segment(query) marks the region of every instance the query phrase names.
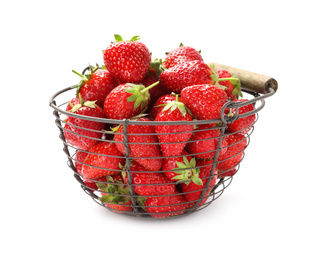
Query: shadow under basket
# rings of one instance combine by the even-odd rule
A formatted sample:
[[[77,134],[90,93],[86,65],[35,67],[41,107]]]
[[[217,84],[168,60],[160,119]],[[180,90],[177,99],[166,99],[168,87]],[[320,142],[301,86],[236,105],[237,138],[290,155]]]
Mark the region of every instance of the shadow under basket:
[[[250,137],[254,130],[255,124],[259,118],[259,111],[265,107],[265,99],[275,94],[278,87],[277,81],[271,77],[215,63],[217,69],[226,70],[239,78],[244,99],[249,100],[245,102],[236,102],[228,101],[221,110],[221,117],[214,120],[176,121],[165,122],[132,120],[128,119],[118,120],[83,116],[66,111],[66,106],[75,94],[75,86],[69,87],[57,92],[51,97],[49,106],[53,109],[56,124],[60,132],[59,136],[64,146],[63,150],[68,158],[68,165],[83,190],[98,204],[113,212],[143,219],[164,219],[185,216],[205,208],[222,195],[224,191],[231,183],[245,156],[245,151],[250,142]],[[193,126],[189,132],[195,133],[207,130],[219,132],[218,136],[210,136],[203,140],[195,140],[191,138],[184,142],[187,148],[193,142],[216,140],[217,146],[210,151],[212,158],[206,160],[202,159],[202,153],[189,153],[176,156],[138,157],[131,153],[132,145],[150,145],[159,146],[159,142],[149,143],[135,143],[128,138],[133,134],[128,131],[129,127],[134,125],[154,127],[160,125],[188,125]],[[97,144],[124,145],[124,152],[118,155],[98,153],[91,149],[86,151],[76,147],[66,141],[65,132],[69,132],[78,135],[70,130],[66,125],[72,126],[65,120],[69,117],[74,117],[78,119],[103,123],[105,127],[101,130],[86,130],[96,133],[93,137],[80,135],[81,137],[92,139]],[[159,182],[157,177],[147,183],[143,182],[141,176],[146,174],[153,175],[154,171],[148,170],[142,167],[135,167],[140,161],[145,160],[178,161],[185,164],[184,169],[177,168],[170,170],[161,168],[155,171],[155,175],[161,175],[160,180],[164,176],[165,182]],[[202,184],[197,185],[192,182],[179,182],[167,178],[165,174],[169,171],[195,172],[197,169]],[[255,117],[254,123],[248,127],[237,132],[230,132],[227,125],[237,120],[249,116]],[[91,179],[82,174],[82,169],[92,169],[101,173],[110,172],[109,177]],[[219,155],[233,146],[242,145],[238,152],[224,156]],[[90,156],[95,157],[105,163],[96,166],[89,163],[84,159]],[[246,113],[239,114],[239,108],[253,103],[254,110]],[[231,144],[224,141],[233,135],[237,135],[240,137],[238,142]],[[119,167],[109,169],[108,162],[113,161],[120,162]],[[159,134],[155,133],[140,133],[132,135],[148,136],[153,135],[156,139]],[[113,127],[119,125],[123,128],[121,132],[108,131]],[[228,116],[224,112],[228,109],[234,109],[234,116]],[[219,167],[229,160],[229,168]],[[187,158],[197,158],[194,164]],[[121,135],[120,141],[117,141],[117,135]],[[177,133],[160,133],[170,135]],[[211,126],[205,129],[204,125]],[[110,198],[110,202],[105,200]]]

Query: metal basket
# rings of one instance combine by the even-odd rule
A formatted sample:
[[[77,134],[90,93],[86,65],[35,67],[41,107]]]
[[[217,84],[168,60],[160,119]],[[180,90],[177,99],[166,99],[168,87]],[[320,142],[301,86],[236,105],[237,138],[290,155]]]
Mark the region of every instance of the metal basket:
[[[56,125],[59,129],[60,133],[59,137],[62,141],[64,146],[63,150],[67,156],[68,160],[68,165],[74,173],[74,177],[79,183],[84,191],[98,204],[113,212],[140,218],[156,219],[157,218],[175,218],[187,215],[205,208],[222,195],[225,189],[231,184],[233,177],[238,171],[242,160],[245,154],[245,150],[249,144],[251,135],[254,129],[254,125],[251,126],[251,130],[243,137],[248,141],[245,149],[241,151],[242,155],[242,159],[230,169],[219,173],[215,170],[217,165],[220,152],[224,147],[222,147],[222,142],[226,136],[234,133],[227,133],[227,124],[239,119],[255,114],[258,121],[258,113],[265,105],[265,99],[275,94],[277,87],[277,83],[274,79],[254,73],[218,64],[216,64],[217,68],[225,69],[232,73],[240,79],[243,93],[248,100],[247,102],[227,102],[221,112],[221,118],[214,120],[205,120],[185,122],[186,121],[162,122],[158,122],[152,121],[148,122],[131,120],[127,119],[123,120],[116,120],[82,116],[66,111],[65,108],[69,100],[74,96],[75,86],[68,87],[54,94],[50,100],[50,106],[52,107]],[[162,207],[161,211],[157,212],[156,208],[161,206],[146,206],[138,203],[138,199],[146,196],[138,195],[135,191],[136,184],[133,184],[132,177],[131,162],[136,159],[144,159],[140,158],[131,157],[130,154],[127,129],[129,125],[190,125],[197,126],[205,124],[215,124],[212,129],[220,129],[220,135],[218,144],[214,152],[213,163],[210,164],[210,175],[202,180],[205,186],[200,189],[201,194],[197,200],[193,202],[192,206],[180,207],[180,204],[190,205],[190,201],[171,205],[166,205]],[[115,209],[100,201],[101,195],[105,193],[112,194],[110,191],[104,192],[90,186],[86,185],[86,181],[106,184],[106,181],[94,180],[85,178],[76,170],[76,163],[85,164],[76,159],[76,153],[81,150],[66,142],[64,134],[66,121],[66,117],[74,117],[80,119],[105,123],[107,125],[122,125],[123,129],[125,153],[122,157],[126,163],[124,171],[127,175],[127,183],[116,183],[113,185],[128,187],[129,193],[121,196],[128,196],[131,200],[130,211]],[[100,142],[116,143],[112,137],[118,133],[109,133],[105,129],[100,132],[108,138],[92,138]],[[239,114],[239,108],[249,104],[253,104],[255,109],[251,112]],[[232,108],[236,109],[236,114],[232,117],[225,116],[223,112],[225,108]],[[178,195],[185,196],[185,192],[180,191],[177,182],[171,182],[176,186]],[[151,197],[156,198],[173,195],[168,194],[166,195],[152,195],[146,197]],[[154,186],[163,184],[138,184],[140,186]],[[230,176],[223,174],[233,169],[234,173]],[[106,169],[107,170],[113,170],[120,174],[123,170]],[[210,183],[213,178],[217,179],[214,185]],[[195,127],[193,132],[201,131]],[[111,156],[99,154],[102,156],[107,156],[110,161]],[[169,157],[155,157],[164,159]],[[157,172],[164,172],[162,169]],[[185,144],[193,141],[189,140]],[[182,157],[181,156],[170,156],[173,157]],[[154,208],[150,211],[146,209]],[[193,156],[198,154],[189,154]],[[163,213],[163,207],[166,209]]]

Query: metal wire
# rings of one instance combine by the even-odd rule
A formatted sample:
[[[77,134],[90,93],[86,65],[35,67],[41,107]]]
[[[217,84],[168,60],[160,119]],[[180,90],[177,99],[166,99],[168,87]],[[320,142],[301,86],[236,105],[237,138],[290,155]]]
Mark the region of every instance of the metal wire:
[[[188,215],[208,207],[210,204],[221,196],[226,188],[231,184],[233,178],[239,170],[240,164],[245,156],[245,150],[248,146],[250,141],[250,136],[254,130],[254,126],[258,119],[258,112],[265,106],[265,99],[271,96],[276,92],[270,88],[268,94],[259,94],[254,92],[244,91],[254,97],[245,102],[227,102],[221,110],[221,118],[213,120],[180,121],[160,122],[154,121],[118,120],[103,118],[89,117],[69,112],[63,108],[67,105],[67,101],[57,105],[57,99],[70,91],[75,91],[75,85],[59,91],[52,96],[49,103],[55,117],[55,123],[60,132],[59,137],[63,143],[63,150],[68,159],[67,163],[73,172],[75,178],[87,194],[98,204],[113,212],[135,217],[142,219],[175,218]],[[202,178],[204,185],[197,190],[193,190],[189,192],[183,192],[181,188],[182,182],[178,184],[173,180],[167,183],[161,184],[140,184],[133,182],[133,174],[140,173],[148,173],[152,170],[138,171],[131,170],[131,165],[135,160],[146,159],[161,159],[161,160],[173,158],[180,160],[184,155],[169,156],[143,157],[131,156],[131,145],[160,145],[156,143],[129,142],[129,136],[140,136],[149,135],[158,136],[158,133],[128,133],[128,127],[132,125],[147,125],[151,126],[162,125],[191,125],[195,128],[191,131],[178,132],[181,133],[196,133],[209,130],[216,130],[220,132],[219,136],[211,137],[200,140],[203,141],[217,140],[216,148],[205,152],[189,153],[185,156],[197,157],[209,153],[214,153],[212,161],[205,165],[185,168],[191,170],[197,168],[202,169],[206,167],[210,167],[210,174]],[[126,172],[127,178],[124,183],[114,183],[113,185],[121,186],[130,188],[128,194],[119,194],[123,197],[130,197],[131,200],[130,211],[126,211],[111,207],[106,203],[100,202],[100,197],[104,194],[117,195],[117,193],[101,191],[95,186],[88,185],[86,182],[107,184],[107,181],[87,178],[77,171],[77,163],[83,167],[93,167],[94,169],[110,171],[119,173]],[[247,133],[239,143],[246,142],[245,147],[237,153],[223,159],[220,158],[220,154],[223,149],[228,149],[233,145],[238,145],[238,143],[223,146],[224,141],[227,136],[234,134],[242,133],[244,129],[234,133],[230,133],[227,129],[227,125],[239,119],[256,114],[256,120],[249,128]],[[117,156],[98,153],[83,150],[67,142],[65,136],[65,132],[73,134],[81,138],[87,138],[99,143],[105,142],[124,145],[124,154]],[[79,161],[76,157],[77,152],[84,152],[88,155],[103,156],[109,160],[112,158],[120,158],[125,160],[125,169],[112,169],[104,167],[100,167],[89,164],[84,161]],[[147,206],[143,205],[137,201],[141,198],[166,198],[178,195],[184,197],[188,194],[196,193],[200,193],[199,197],[193,201],[184,201],[180,203],[175,203],[168,205]],[[123,129],[122,133],[110,132],[106,130],[94,130],[73,125],[65,120],[68,117],[73,117],[79,119],[103,123],[107,125],[122,125]],[[173,184],[176,188],[176,194],[169,194],[139,195],[136,191],[136,187],[162,187]],[[242,156],[237,162],[228,169],[218,171],[217,168],[219,164],[228,160],[232,159],[237,156]],[[64,127],[67,125],[91,132],[97,133],[98,137],[93,137],[75,132]],[[249,104],[253,104],[255,109],[253,111],[242,114],[238,113],[240,108]],[[225,108],[233,108],[236,112],[233,117],[227,117],[224,113]],[[182,142],[185,146],[200,141],[190,139]],[[213,124],[211,128],[199,129],[194,127],[207,124]],[[123,141],[118,141],[114,140],[116,135],[123,135]],[[165,170],[159,168],[158,173],[165,174]],[[162,144],[175,144],[175,142],[168,142]],[[161,133],[170,135],[178,133]],[[210,183],[216,178],[215,184]],[[118,204],[113,203],[112,206],[118,206]],[[167,210],[163,211],[164,206]],[[155,209],[159,209],[157,213]]]

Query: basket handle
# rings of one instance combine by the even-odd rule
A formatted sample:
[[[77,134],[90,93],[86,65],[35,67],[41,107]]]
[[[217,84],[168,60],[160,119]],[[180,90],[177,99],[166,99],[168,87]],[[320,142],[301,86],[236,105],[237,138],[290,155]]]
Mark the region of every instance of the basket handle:
[[[211,63],[214,64],[216,69],[219,70],[226,70],[231,73],[235,75],[234,76],[238,77],[241,82],[241,88],[245,90],[246,90],[263,94],[266,94],[270,92],[269,89],[271,88],[276,92],[278,88],[278,84],[276,80],[273,78],[263,75],[228,66],[217,63]]]

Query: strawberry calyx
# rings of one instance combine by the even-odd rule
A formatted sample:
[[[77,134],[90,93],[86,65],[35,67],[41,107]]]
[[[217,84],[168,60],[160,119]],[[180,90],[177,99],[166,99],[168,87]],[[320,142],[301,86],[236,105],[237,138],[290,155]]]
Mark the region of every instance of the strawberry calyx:
[[[125,84],[129,86],[129,87],[125,89],[125,91],[132,94],[132,95],[128,97],[127,101],[130,102],[135,102],[134,105],[134,109],[136,109],[140,106],[142,112],[146,108],[150,99],[149,89],[159,84],[159,80],[151,85],[147,87],[146,87],[142,84],[137,84],[129,83]]]
[[[219,84],[219,82],[226,81],[230,81],[235,87],[232,93],[232,94],[237,96],[237,100],[240,97],[242,97],[241,87],[241,83],[238,77],[235,77],[235,76],[231,74],[231,77],[221,78],[219,78],[218,73],[218,72],[216,69],[214,64],[212,63],[211,62],[210,67],[212,72],[211,77],[213,81],[213,85],[219,86],[221,89],[225,90],[227,87],[224,86]]]
[[[178,161],[176,161],[177,168],[172,169],[177,175],[171,179],[176,180],[178,180],[178,182],[184,182],[188,186],[191,181],[193,182],[197,185],[203,185],[202,179],[199,178],[200,169],[196,167],[196,162],[195,158],[193,158],[189,161],[184,155],[183,159],[183,163]]]
[[[114,37],[117,43],[118,42],[124,41],[122,37],[118,34],[114,34]],[[129,40],[127,41],[136,41],[140,39],[140,37],[138,36],[134,36]]]
[[[179,95],[176,94],[176,100],[174,101],[172,101],[166,104],[158,105],[158,107],[163,106],[164,106],[163,110],[161,111],[166,111],[168,110],[173,111],[178,108],[183,117],[185,117],[187,113],[188,112],[191,116],[192,114],[189,108],[183,103],[179,101]]]
[[[232,77],[224,78],[219,78],[218,81],[219,86],[223,89],[226,89],[226,87],[219,84],[219,82],[224,81],[230,81],[234,86],[234,90],[232,91],[232,95],[236,96],[238,100],[240,98],[238,97],[243,97],[241,90],[241,84],[240,79],[232,75]]]
[[[98,101],[84,101],[83,97],[82,99],[80,92],[78,95],[78,97],[79,103],[74,105],[70,102],[68,103],[70,104],[72,108],[72,109],[68,111],[73,113],[77,112],[76,111],[82,107],[96,108],[96,102]]]
[[[82,78],[81,79],[79,83],[73,88],[75,88],[77,89],[76,94],[77,97],[81,88],[86,82],[90,80],[92,74],[99,69],[99,65],[97,64],[96,63],[96,67],[89,65],[89,70],[83,75],[74,70],[71,71]]]
[[[210,75],[213,81],[213,85],[214,85],[218,86],[219,78],[217,70],[216,71],[215,66],[212,62],[209,66],[210,66],[212,74]],[[224,88],[222,88],[224,91],[225,87],[223,86],[219,86]]]
[[[129,193],[129,187],[124,187],[123,182],[118,180],[114,181],[114,180],[111,176],[107,176],[107,184],[103,183],[97,183],[98,188],[102,191],[106,193],[101,197],[98,199],[103,203],[116,204],[121,203],[119,204],[124,204],[128,203],[131,199],[128,195]]]
[[[167,69],[163,66],[163,64],[162,59],[157,59],[156,57],[156,59],[151,61],[149,69],[153,69],[157,72],[156,73],[157,78],[159,78],[160,74]]]

